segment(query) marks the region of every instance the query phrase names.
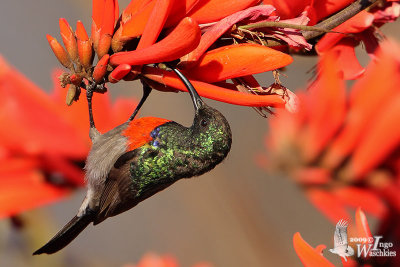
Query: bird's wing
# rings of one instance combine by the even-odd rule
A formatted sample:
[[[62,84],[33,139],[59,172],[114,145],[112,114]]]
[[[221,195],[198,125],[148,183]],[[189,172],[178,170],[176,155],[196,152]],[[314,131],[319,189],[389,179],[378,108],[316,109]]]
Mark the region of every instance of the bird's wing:
[[[114,166],[111,170],[105,182],[104,188],[100,198],[99,206],[99,210],[93,224],[98,224],[108,217],[116,215],[131,208],[135,205],[134,203],[134,199],[130,199],[134,197],[134,190],[132,182],[130,175],[130,162],[134,161],[139,153],[138,149],[127,152],[120,156],[118,160],[115,162]],[[126,203],[133,204],[128,207]]]
[[[344,220],[340,220],[336,225],[334,236],[334,248],[343,247],[347,248],[348,243],[347,238],[347,232],[348,222]]]

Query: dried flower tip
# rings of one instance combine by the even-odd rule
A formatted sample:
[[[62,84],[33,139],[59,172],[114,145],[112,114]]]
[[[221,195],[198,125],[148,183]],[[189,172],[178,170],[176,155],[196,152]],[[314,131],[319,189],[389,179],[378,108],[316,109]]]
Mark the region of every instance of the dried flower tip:
[[[67,92],[66,99],[66,104],[69,106],[71,106],[76,97],[77,92],[77,88],[74,84],[70,84]]]
[[[94,69],[93,74],[92,76],[96,83],[101,83],[107,71],[107,66],[110,58],[109,54],[105,54],[99,61]]]
[[[65,67],[71,69],[72,67],[72,62],[69,57],[66,51],[65,50],[57,40],[53,37],[47,34],[46,37],[53,52],[61,64]]]
[[[63,41],[65,47],[70,57],[74,62],[78,62],[78,53],[77,42],[74,34],[66,19],[62,18],[60,18],[59,23],[60,27],[60,31]]]

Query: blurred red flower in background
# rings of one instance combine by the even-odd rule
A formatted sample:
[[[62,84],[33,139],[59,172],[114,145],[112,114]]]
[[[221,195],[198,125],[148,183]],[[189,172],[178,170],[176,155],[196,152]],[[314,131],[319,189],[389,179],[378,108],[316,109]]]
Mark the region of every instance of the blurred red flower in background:
[[[398,86],[400,82],[400,46],[392,41],[385,41],[377,53],[377,59],[368,66],[365,75],[354,84],[348,93],[343,80],[343,75],[337,64],[335,50],[323,56],[319,65],[318,77],[309,87],[307,92],[299,92],[300,106],[298,114],[291,114],[285,111],[279,112],[276,118],[271,119],[270,131],[266,139],[267,158],[260,157],[260,162],[266,162],[266,168],[287,171],[296,182],[300,185],[311,202],[334,223],[343,218],[349,218],[348,208],[360,207],[380,221],[379,234],[395,240],[394,244],[399,244],[400,236],[399,226],[400,204],[400,128],[397,121],[400,116],[400,93]]]
[[[90,146],[87,107],[87,103],[83,101],[68,109],[63,99],[66,90],[61,88],[56,77],[60,72],[53,73],[55,88],[50,96],[35,85],[15,69],[7,64],[4,59],[0,58],[0,118],[0,124],[3,125],[0,133],[0,217],[12,216],[24,211],[58,200],[68,194],[72,188],[84,185],[84,174],[82,168]],[[101,130],[108,130],[125,121],[126,117],[135,105],[134,101],[119,99],[111,106],[109,98],[105,95],[94,99],[95,111]]]
[[[152,253],[148,253],[142,257],[140,261],[136,264],[126,264],[121,267],[178,267],[180,266],[177,260],[173,257],[168,255],[164,255],[160,256]],[[209,263],[203,262],[192,265],[192,267],[210,267],[214,266]]]

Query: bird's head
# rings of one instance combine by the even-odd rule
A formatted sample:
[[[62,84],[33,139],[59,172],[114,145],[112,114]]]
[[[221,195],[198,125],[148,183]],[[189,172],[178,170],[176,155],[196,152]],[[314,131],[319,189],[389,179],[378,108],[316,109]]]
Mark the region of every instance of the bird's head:
[[[193,123],[191,127],[193,135],[200,138],[199,141],[201,141],[204,146],[219,150],[225,154],[225,156],[229,152],[231,144],[231,132],[229,124],[224,116],[217,110],[211,107],[204,103],[202,99],[199,95],[196,90],[187,78],[181,73],[177,69],[173,69],[174,71],[183,82],[187,88],[190,95],[192,99],[195,110],[195,115]]]

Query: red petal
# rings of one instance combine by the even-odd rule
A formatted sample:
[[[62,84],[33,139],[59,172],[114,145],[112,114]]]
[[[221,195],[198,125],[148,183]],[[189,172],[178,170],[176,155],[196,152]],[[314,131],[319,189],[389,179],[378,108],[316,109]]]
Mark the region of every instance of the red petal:
[[[145,255],[141,258],[141,259],[136,266],[137,267],[178,267],[178,263],[173,257],[169,256],[161,256],[161,257],[155,254],[149,253]]]
[[[335,54],[331,53],[322,58],[320,65],[319,77],[318,79],[309,91],[309,96],[307,99],[308,102],[309,122],[305,131],[305,139],[302,145],[302,150],[307,161],[312,161],[322,150],[324,148],[339,129],[343,122],[346,112],[346,96],[345,87],[343,81],[340,77],[338,70],[337,62],[335,60]]]
[[[151,14],[154,9],[156,2],[157,1],[153,0],[148,3],[140,9],[137,13],[133,14],[130,18],[126,20],[126,22],[121,25],[121,35],[124,37],[134,38],[141,35],[142,34]]]
[[[361,207],[369,213],[378,218],[381,219],[385,216],[387,211],[388,211],[386,206],[382,199],[374,192],[368,189],[363,189],[358,187],[350,186],[338,188],[333,191],[333,194],[339,198],[342,203],[349,206],[354,208]]]
[[[258,3],[260,0],[200,0],[198,4],[191,10],[187,16],[191,17],[196,20],[200,24],[214,22],[219,20],[238,11],[245,9]]]
[[[258,95],[246,94],[217,86],[199,81],[191,80],[191,82],[201,96],[219,101],[237,105],[250,106],[263,106],[284,107],[285,104],[283,99],[277,95]],[[143,70],[143,75],[148,78],[162,84],[173,87],[181,91],[187,92],[187,90],[183,83],[180,80],[174,73],[156,68],[144,67]]]
[[[68,160],[53,153],[48,153],[50,154],[46,154],[42,157],[43,161],[43,168],[48,171],[54,173],[59,173],[68,181],[70,185],[77,186],[85,186],[84,178],[84,174],[83,170],[72,163]]]
[[[193,8],[197,3],[201,1],[202,0],[178,0],[180,1],[175,1],[175,3],[172,8],[170,15],[167,19],[166,24],[165,22],[166,27],[170,27],[177,24],[181,19],[187,16],[187,15]]]
[[[211,83],[237,77],[260,73],[280,68],[290,64],[293,60],[291,56],[273,49],[259,45],[253,44],[239,44],[235,45],[226,46],[213,50],[209,51],[199,60],[198,65],[188,70],[186,74],[191,78]]]
[[[358,233],[357,237],[359,237],[364,238],[362,237],[368,238],[372,238],[372,235],[369,227],[368,222],[364,213],[361,209],[360,207],[358,208],[357,208],[355,220],[356,220],[357,233]]]
[[[361,177],[365,175],[380,164],[382,164],[389,155],[394,151],[399,148],[400,142],[400,128],[398,125],[400,114],[400,93],[396,93],[390,101],[377,112],[376,119],[372,121],[368,132],[364,133],[364,137],[355,151],[350,164],[354,177]],[[392,80],[397,86],[400,82],[400,75],[396,80],[392,76]]]
[[[156,3],[152,12],[148,20],[142,36],[136,49],[138,50],[144,48],[148,47],[153,44],[154,44],[158,37],[164,25],[173,5],[175,4],[175,0],[156,0]]]
[[[396,92],[398,88],[397,82],[393,82],[398,78],[397,68],[398,70],[398,59],[394,60],[394,55],[400,54],[400,52],[397,46],[389,46],[389,43],[385,43],[378,54],[379,62],[370,64],[363,78],[357,81],[352,88],[350,98],[350,111],[348,112],[345,126],[333,143],[324,160],[324,165],[334,168],[340,164],[344,158],[353,151],[360,140],[371,127],[371,118],[374,118],[376,111],[382,109]],[[386,45],[388,49],[384,49]]]
[[[1,176],[0,180],[2,179],[6,179],[5,177],[8,175],[18,173],[25,173],[37,168],[40,166],[40,161],[38,158],[34,157],[18,157],[13,158],[9,158],[1,159],[0,164],[0,172]]]
[[[112,55],[110,59],[110,64],[115,65],[123,64],[138,65],[170,61],[177,59],[193,50],[198,45],[200,38],[200,29],[195,21],[190,18],[184,18],[171,33],[162,40],[151,46],[143,49],[127,52],[122,52]]]
[[[131,17],[135,15],[139,12],[146,6],[151,2],[154,2],[154,0],[131,0],[127,7],[123,10],[121,18],[122,18],[122,23],[126,23],[127,21],[131,19]]]
[[[370,13],[364,10],[332,30],[340,33],[329,33],[325,34],[317,44],[316,49],[319,54],[323,53],[334,47],[341,39],[346,37],[346,35],[341,33],[355,33],[361,32],[371,26],[375,17]]]
[[[350,218],[350,216],[343,205],[341,204],[339,199],[334,195],[330,192],[322,189],[306,189],[306,194],[312,204],[323,214],[333,223],[335,224],[341,219],[346,219]]]
[[[107,34],[111,36],[112,36],[114,30],[115,18],[117,3],[116,5],[117,0],[103,0],[105,1],[104,6],[104,14],[102,15],[103,19],[101,29],[101,36]]]
[[[337,61],[343,73],[343,79],[348,80],[354,80],[360,78],[364,74],[365,70],[360,64],[357,57],[355,53],[355,45],[353,40],[349,38],[344,38],[331,50],[337,52]]]
[[[296,182],[301,184],[304,185],[322,185],[327,184],[331,181],[332,177],[330,172],[326,169],[322,168],[303,168],[295,171],[292,175]]]
[[[65,196],[69,193],[69,190],[53,186],[45,182],[45,179],[40,172],[32,170],[27,170],[23,172],[9,173],[5,178],[2,174],[2,179],[0,179],[0,218],[16,215],[24,211],[39,207],[46,204],[53,202]]]
[[[341,0],[329,1],[325,0],[323,1],[313,1],[313,6],[318,17],[317,16],[317,21],[318,21],[340,10],[349,5],[354,1],[352,0]]]
[[[304,266],[310,266],[329,267],[333,267],[335,266],[331,263],[325,258],[317,251],[313,248],[301,237],[300,232],[299,234],[298,232],[294,234],[293,239],[293,243],[296,253],[300,259]]]
[[[282,19],[287,19],[296,17],[302,13],[304,11],[305,7],[311,5],[313,1],[311,0],[292,0],[288,1],[276,0],[263,0],[264,5],[271,5],[275,7],[276,9],[276,14]]]
[[[100,27],[102,24],[103,19],[104,11],[105,0],[93,0],[92,3],[92,19],[94,23]]]

